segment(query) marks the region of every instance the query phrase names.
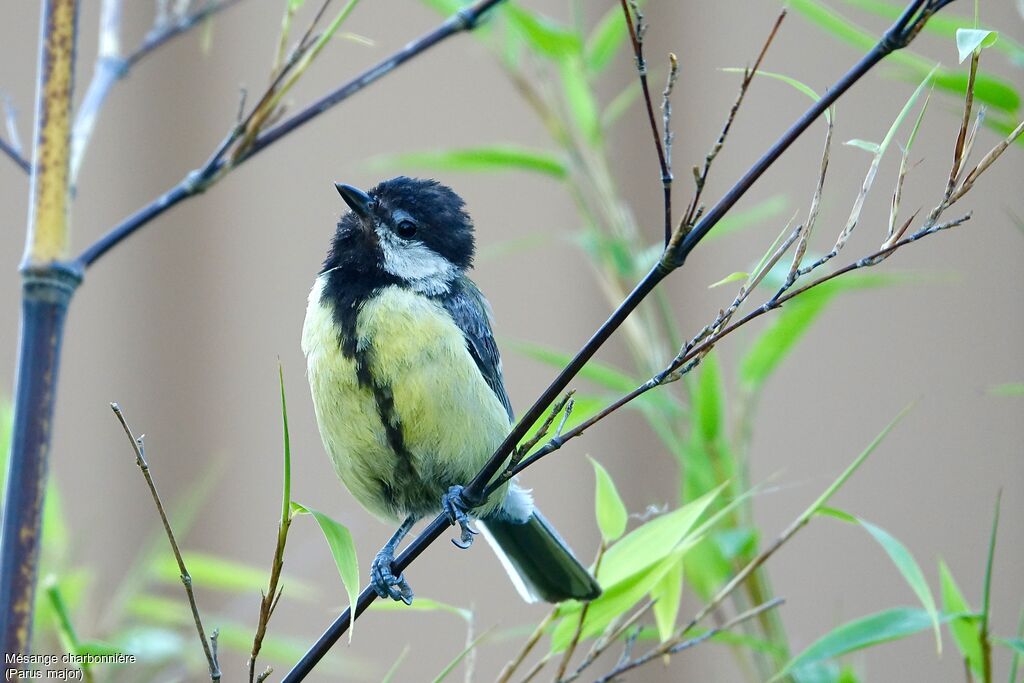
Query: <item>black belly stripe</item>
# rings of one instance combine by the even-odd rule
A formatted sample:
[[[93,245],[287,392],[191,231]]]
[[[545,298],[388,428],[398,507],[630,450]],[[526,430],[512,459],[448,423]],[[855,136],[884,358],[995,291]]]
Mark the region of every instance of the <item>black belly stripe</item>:
[[[379,417],[384,428],[387,441],[396,457],[396,475],[401,483],[412,484],[420,479],[415,469],[412,456],[405,446],[399,417],[395,411],[393,395],[389,386],[378,384],[374,379],[370,370],[369,350],[356,348],[355,353],[356,373],[359,384],[372,392]]]

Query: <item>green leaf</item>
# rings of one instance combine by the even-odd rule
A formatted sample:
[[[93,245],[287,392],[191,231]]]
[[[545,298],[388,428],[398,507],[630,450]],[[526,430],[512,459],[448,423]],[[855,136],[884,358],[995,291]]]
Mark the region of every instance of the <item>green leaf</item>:
[[[88,655],[96,657],[105,656],[112,656],[126,653],[122,648],[111,644],[100,641],[84,641],[77,644],[75,650],[75,654],[79,656],[84,656]]]
[[[744,281],[750,277],[750,273],[746,272],[738,271],[730,274],[718,281],[708,286],[708,289],[716,288],[733,282]]]
[[[153,664],[182,659],[186,646],[184,638],[177,631],[166,628],[148,626],[129,629],[116,635],[117,646],[120,651],[133,655],[139,664]],[[192,640],[187,644],[192,647]]]
[[[592,359],[583,366],[577,376],[588,380],[604,388],[621,393],[633,390],[642,382],[623,371],[610,365]],[[552,367],[561,369],[571,361],[571,355],[537,344],[521,341],[511,341],[511,345],[514,350],[523,355]]]
[[[634,574],[612,584],[607,584],[602,580],[603,594],[595,600],[589,603],[581,631],[581,641],[590,638],[604,631],[610,622],[629,610],[651,591],[672,567],[680,562],[692,544],[685,544],[667,553],[662,559],[643,568]],[[551,634],[551,652],[555,653],[564,651],[571,641],[579,623],[580,603],[574,601],[560,604],[559,611],[563,616]]]
[[[354,624],[355,607],[360,590],[359,577],[359,568],[355,545],[350,532],[345,526],[335,521],[325,514],[296,502],[292,502],[292,514],[311,514],[319,525],[328,544],[344,586],[348,594],[352,618],[349,630],[349,641],[351,641]]]
[[[711,351],[701,362],[696,391],[693,399],[697,422],[701,437],[706,443],[713,443],[718,439],[724,422],[723,415],[725,402],[724,397],[724,386],[717,354]]]
[[[942,651],[941,633],[939,625],[939,614],[931,591],[920,567],[906,546],[885,530],[863,519],[838,510],[823,507],[818,513],[829,515],[860,526],[868,532],[883,549],[911,588],[932,620],[936,641],[937,652],[940,656]]]
[[[593,143],[599,142],[601,134],[600,112],[595,95],[587,81],[581,58],[577,57],[564,60],[561,64],[561,73],[564,97],[577,128],[587,141]]]
[[[584,60],[589,71],[596,75],[603,71],[611,62],[613,58],[625,41],[628,35],[625,18],[621,9],[616,3],[605,13],[587,40],[585,45]],[[632,88],[639,91],[634,82]]]
[[[845,142],[845,145],[859,148],[872,154],[877,154],[881,151],[880,144],[858,139],[852,139]]]
[[[181,554],[195,586],[230,593],[257,593],[266,586],[266,572],[261,568],[207,553],[188,551]],[[151,569],[153,580],[169,584],[181,584],[180,571],[174,556],[166,555],[154,561]],[[288,592],[291,597],[312,598],[316,593],[309,584],[291,577],[281,579],[288,583]]]
[[[625,531],[628,519],[628,513],[612,479],[605,468],[593,458],[588,456],[594,469],[595,475],[595,513],[598,525],[604,542],[609,543],[616,541]]]
[[[671,637],[675,630],[675,626],[681,601],[683,585],[683,561],[681,557],[657,582],[651,590],[651,597],[654,602],[653,611],[660,641],[665,642]]]
[[[982,670],[982,649],[979,637],[977,618],[963,617],[950,620],[949,628],[960,653],[975,673],[981,676]],[[947,613],[969,613],[973,612],[955,581],[950,570],[944,561],[940,560],[939,565],[943,610]]]
[[[789,85],[815,102],[817,102],[820,98],[816,91],[797,79],[778,73],[758,70],[757,75],[780,81]],[[746,69],[744,68],[729,67],[720,70],[729,73],[735,73],[746,74]],[[824,114],[827,121],[831,119],[831,113],[827,109]]]
[[[1012,383],[1008,383],[991,386],[989,389],[989,393],[997,396],[1024,396],[1024,382],[1016,382]]]
[[[572,55],[579,55],[582,50],[582,41],[578,34],[550,18],[512,3],[505,3],[504,12],[510,24],[519,31],[536,52],[554,60],[561,60]]]
[[[962,63],[976,50],[980,50],[991,46],[996,43],[1000,33],[996,31],[976,29],[961,28],[956,31],[955,38],[959,56],[959,62]]]
[[[283,368],[279,360],[278,366],[283,432],[283,481],[282,504],[281,523],[285,525],[290,515],[291,493],[291,455],[287,408],[283,375]]]
[[[844,624],[831,631],[787,663],[770,681],[775,681],[800,668],[835,658],[862,649],[882,643],[907,637],[927,629],[932,626],[932,617],[924,610],[905,607],[899,607],[876,613]],[[944,614],[943,621],[949,619]]]
[[[1013,639],[1001,638],[996,638],[995,642],[1012,650],[1020,654],[1024,654],[1024,639],[1017,638]]]
[[[626,579],[659,562],[667,556],[686,538],[697,522],[722,490],[723,486],[719,486],[700,497],[667,514],[654,518],[631,532],[608,549],[603,558],[597,577],[602,585],[606,588]]]
[[[560,179],[566,177],[567,171],[561,160],[548,152],[528,149],[508,144],[497,144],[483,146],[449,150],[424,151],[376,157],[368,164],[372,169],[379,170],[402,168],[417,168],[435,171],[488,172],[517,170],[537,173]]]

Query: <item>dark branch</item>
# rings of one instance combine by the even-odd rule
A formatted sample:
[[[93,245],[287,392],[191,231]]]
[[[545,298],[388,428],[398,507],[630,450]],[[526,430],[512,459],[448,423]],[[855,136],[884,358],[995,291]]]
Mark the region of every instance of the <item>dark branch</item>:
[[[888,54],[909,44],[931,14],[953,0],[915,0],[869,52],[856,64],[775,143],[690,232],[676,231],[661,258],[520,419],[480,472],[464,490],[464,496],[472,502],[483,502],[487,486],[503,468],[506,461],[529,430],[564,390],[585,364],[649,293],[670,273],[679,268],[700,241],[781,155],[822,113]],[[339,616],[284,679],[284,683],[295,683],[304,679],[348,627],[378,597],[373,589],[368,586],[360,595],[355,606]],[[404,571],[423,551],[446,531],[451,523],[447,515],[439,514],[394,561],[393,568],[396,573]]]
[[[423,52],[453,35],[474,28],[485,13],[503,0],[479,0],[475,4],[464,8],[433,30],[410,43],[384,60],[257,137],[243,154],[229,162],[224,157],[228,147],[238,139],[239,133],[237,127],[230,132],[223,143],[204,166],[190,173],[175,186],[153,202],[126,219],[84,250],[76,260],[76,265],[84,270],[112,248],[176,204],[204,191],[227,171],[245,162],[256,154]]]
[[[620,0],[632,44],[638,76],[659,163],[661,184],[663,188],[664,220],[664,242],[667,247],[672,233],[671,198],[672,176],[662,139],[656,121],[647,77],[648,72],[643,50],[643,42],[646,26],[638,6],[634,3],[632,14],[626,0]],[[669,77],[669,83],[673,78],[676,66],[673,62],[672,73]],[[636,16],[635,24],[633,17],[634,12]],[[670,93],[671,87],[665,89]],[[665,136],[668,137],[668,129]]]

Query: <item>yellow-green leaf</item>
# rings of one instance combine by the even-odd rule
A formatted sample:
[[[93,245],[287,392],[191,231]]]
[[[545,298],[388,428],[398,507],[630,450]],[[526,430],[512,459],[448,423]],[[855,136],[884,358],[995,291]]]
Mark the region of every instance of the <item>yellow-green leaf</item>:
[[[360,588],[359,579],[359,568],[355,545],[350,531],[343,525],[337,522],[325,514],[296,502],[292,502],[292,514],[311,514],[317,522],[327,542],[345,588],[349,598],[352,620],[349,630],[349,640],[351,641],[354,624],[355,607]]]
[[[616,541],[625,531],[628,519],[628,513],[612,479],[604,467],[591,456],[590,460],[593,466],[595,474],[595,513],[598,525],[604,542],[609,543]]]

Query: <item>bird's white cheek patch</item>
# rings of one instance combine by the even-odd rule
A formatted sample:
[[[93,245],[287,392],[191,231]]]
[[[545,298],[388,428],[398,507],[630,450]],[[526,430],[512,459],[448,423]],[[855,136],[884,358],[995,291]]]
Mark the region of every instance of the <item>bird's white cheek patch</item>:
[[[382,252],[384,269],[389,273],[406,281],[413,290],[427,294],[437,294],[447,291],[452,280],[456,274],[455,266],[421,242],[404,240],[396,236],[389,230],[378,228],[379,243]]]

